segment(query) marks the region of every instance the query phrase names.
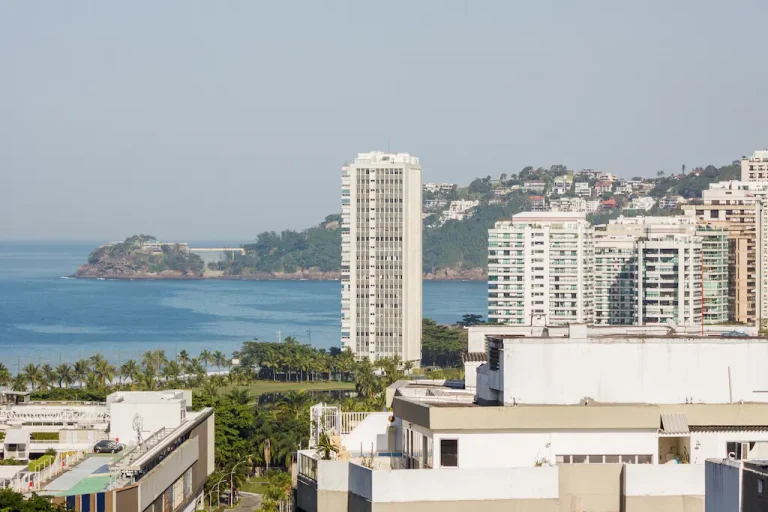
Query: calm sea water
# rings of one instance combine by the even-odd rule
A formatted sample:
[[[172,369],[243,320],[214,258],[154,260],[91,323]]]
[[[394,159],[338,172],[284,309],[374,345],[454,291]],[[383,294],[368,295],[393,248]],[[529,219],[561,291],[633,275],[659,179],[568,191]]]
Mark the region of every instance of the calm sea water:
[[[279,329],[282,337],[294,336],[302,342],[321,347],[338,346],[340,337],[340,284],[336,281],[126,281],[62,279],[83,263],[96,243],[0,242],[0,360],[15,372],[17,364],[71,362],[98,352],[114,363],[141,356],[144,351],[161,348],[171,355],[184,348],[195,356],[201,349],[218,350],[230,353],[247,339],[275,340]],[[481,282],[425,282],[423,287],[424,315],[442,323],[454,323],[465,313],[486,314],[486,284]]]

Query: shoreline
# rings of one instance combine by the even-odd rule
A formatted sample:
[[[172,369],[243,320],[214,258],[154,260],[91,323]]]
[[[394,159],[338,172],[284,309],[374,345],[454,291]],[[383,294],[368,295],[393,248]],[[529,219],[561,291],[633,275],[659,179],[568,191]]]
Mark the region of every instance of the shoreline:
[[[311,277],[267,276],[164,276],[154,275],[112,276],[108,275],[100,276],[79,276],[74,274],[69,276],[61,276],[65,279],[92,280],[131,281],[139,280],[142,281],[203,281],[207,280],[220,281],[339,281],[339,278],[327,277]],[[468,277],[427,277],[423,274],[422,281],[455,281],[478,282],[485,282],[488,278]]]

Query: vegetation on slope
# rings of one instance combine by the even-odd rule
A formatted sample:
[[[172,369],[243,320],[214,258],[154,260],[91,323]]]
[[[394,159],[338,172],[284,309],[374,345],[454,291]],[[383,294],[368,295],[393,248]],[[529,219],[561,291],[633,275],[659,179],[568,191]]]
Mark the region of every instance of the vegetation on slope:
[[[245,275],[255,273],[269,273],[278,272],[293,273],[300,269],[315,269],[321,272],[331,272],[340,270],[341,247],[340,214],[326,216],[324,221],[317,226],[301,231],[284,230],[280,234],[273,231],[260,233],[254,243],[242,245],[246,251],[245,255],[235,254],[233,257],[209,264],[209,268],[223,271],[228,275]]]
[[[98,248],[89,255],[87,264],[82,266],[76,274],[83,277],[108,276],[116,276],[138,274],[154,275],[164,272],[171,272],[182,276],[195,277],[202,276],[204,265],[203,260],[197,255],[184,250],[178,245],[163,245],[160,251],[147,250],[145,244],[155,242],[155,238],[149,235],[134,235],[119,243],[105,245]]]
[[[710,184],[722,181],[739,180],[741,171],[739,162],[734,162],[730,165],[717,168],[711,165],[703,169],[695,169],[690,173],[680,180],[673,176],[667,177],[661,177],[656,181],[656,185],[649,194],[653,197],[661,197],[667,195],[679,195],[686,198],[700,198],[702,195],[702,191],[708,189]]]

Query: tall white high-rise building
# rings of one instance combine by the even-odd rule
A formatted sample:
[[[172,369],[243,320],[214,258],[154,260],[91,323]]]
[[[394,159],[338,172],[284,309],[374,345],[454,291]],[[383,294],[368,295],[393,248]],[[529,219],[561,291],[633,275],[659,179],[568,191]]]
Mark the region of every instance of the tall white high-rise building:
[[[358,359],[367,358],[374,361],[380,358],[398,356],[403,360],[418,363],[421,358],[422,288],[422,171],[418,158],[405,153],[370,152],[359,154],[352,164],[343,165],[342,172],[342,317],[341,341],[344,348],[349,347]]]
[[[499,323],[523,325],[543,324],[556,325],[579,323],[593,323],[593,229],[586,219],[586,213],[527,212],[515,215],[509,220],[498,221],[493,229],[489,230],[488,282],[489,288],[489,320]]]

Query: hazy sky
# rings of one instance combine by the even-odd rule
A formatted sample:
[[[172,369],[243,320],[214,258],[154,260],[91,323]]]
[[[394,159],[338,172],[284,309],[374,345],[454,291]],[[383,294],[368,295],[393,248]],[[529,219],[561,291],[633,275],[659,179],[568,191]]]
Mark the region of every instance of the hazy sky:
[[[485,1],[226,1],[41,2],[0,0],[0,239],[116,239],[140,232],[168,239],[250,239],[261,230],[305,227],[340,209],[340,166],[358,152],[390,148],[420,156],[425,180],[467,183],[474,176],[515,172],[527,165],[590,167],[630,176],[709,164],[724,164],[768,145],[768,3],[764,1]]]

